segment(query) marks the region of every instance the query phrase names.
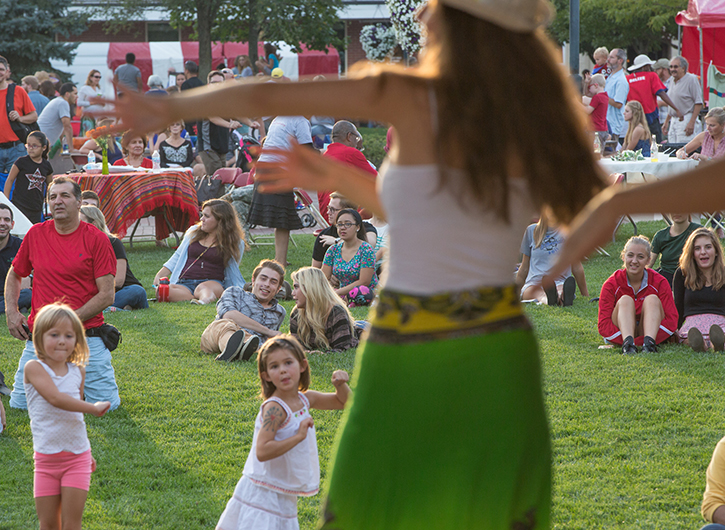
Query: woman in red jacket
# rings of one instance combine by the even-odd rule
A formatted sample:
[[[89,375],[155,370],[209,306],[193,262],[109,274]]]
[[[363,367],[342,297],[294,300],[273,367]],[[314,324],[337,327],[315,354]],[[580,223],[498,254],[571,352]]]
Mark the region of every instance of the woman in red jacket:
[[[656,352],[658,344],[669,338],[677,327],[678,315],[670,286],[666,279],[655,271],[646,267],[649,260],[651,248],[649,240],[642,236],[634,236],[628,240],[622,252],[623,268],[614,272],[602,286],[599,304],[599,332],[608,343],[622,344],[622,354],[632,354],[638,352],[635,344],[642,345],[643,352]]]

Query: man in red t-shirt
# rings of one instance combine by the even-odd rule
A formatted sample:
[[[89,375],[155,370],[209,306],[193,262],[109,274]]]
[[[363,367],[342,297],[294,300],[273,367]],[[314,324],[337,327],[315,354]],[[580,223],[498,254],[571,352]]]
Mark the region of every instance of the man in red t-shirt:
[[[81,189],[77,183],[65,177],[58,177],[48,189],[48,202],[54,219],[33,226],[27,233],[7,275],[5,297],[8,331],[16,338],[27,342],[20,360],[10,401],[10,407],[27,408],[23,380],[23,369],[27,361],[36,358],[31,335],[35,316],[43,306],[60,301],[72,307],[83,322],[90,351],[84,386],[86,400],[90,402],[109,401],[113,410],[120,402],[110,353],[98,333],[104,324],[102,311],[113,303],[116,260],[109,238],[94,226],[80,221]],[[22,278],[33,272],[33,288],[30,314],[27,319],[19,312],[17,302]]]
[[[595,74],[591,79],[588,90],[591,97],[583,96],[582,100],[585,110],[591,117],[594,130],[598,134],[602,148],[602,152],[605,143],[609,137],[607,122],[606,118],[609,102],[609,96],[605,90],[606,80],[603,74]]]
[[[10,78],[10,69],[7,59],[0,55],[0,173],[8,173],[17,159],[28,154],[24,144],[13,131],[9,120],[18,121],[25,124],[30,124],[36,122],[38,117],[35,108],[25,90],[19,85],[14,86],[14,110],[8,114],[6,110],[6,98],[9,86],[12,82]]]
[[[362,153],[357,147],[362,142],[362,137],[354,125],[350,121],[340,120],[333,127],[331,134],[331,143],[323,155],[370,173],[373,177],[377,177],[377,172],[370,164]],[[324,216],[327,211],[330,199],[330,193],[335,190],[317,192],[320,211]]]
[[[632,66],[627,69],[632,73],[626,76],[629,86],[629,91],[627,101],[637,101],[641,103],[646,116],[650,132],[656,135],[657,143],[661,142],[663,137],[659,119],[659,112],[657,102],[657,96],[680,115],[678,110],[667,94],[667,89],[658,76],[652,69],[653,61],[643,54],[636,57]]]

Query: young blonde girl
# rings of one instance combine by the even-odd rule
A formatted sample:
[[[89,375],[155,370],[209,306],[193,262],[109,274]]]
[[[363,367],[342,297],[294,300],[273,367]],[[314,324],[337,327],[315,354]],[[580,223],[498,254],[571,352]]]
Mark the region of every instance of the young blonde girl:
[[[623,144],[623,148],[627,150],[642,150],[642,155],[646,157],[650,156],[651,133],[647,123],[645,114],[642,105],[637,101],[631,101],[626,104],[624,115],[624,120],[630,123]]]
[[[310,267],[304,267],[292,273],[293,290],[291,295],[297,304],[290,314],[290,333],[296,336],[307,350],[318,349],[336,351],[343,351],[358,346],[358,340],[354,325],[354,321],[346,304],[333,289],[321,269]]]
[[[24,369],[24,380],[33,439],[35,467],[34,492],[37,513],[41,529],[80,530],[83,512],[90,483],[90,477],[95,467],[82,413],[101,417],[110,409],[110,402],[89,403],[82,400],[86,365],[89,353],[82,323],[74,311],[67,305],[56,303],[44,307],[37,313],[33,330],[33,341],[38,359],[28,361]]]
[[[349,396],[348,373],[340,370],[333,372],[332,377],[335,393],[324,393],[308,390],[310,381],[309,367],[302,345],[291,335],[280,335],[265,342],[258,354],[258,368],[262,390],[261,395],[265,400],[256,419],[252,445],[242,476],[217,525],[217,530],[255,529],[256,530],[298,528],[297,515],[297,497],[315,495],[319,489],[319,464],[314,423],[309,409],[333,410],[343,408]]]

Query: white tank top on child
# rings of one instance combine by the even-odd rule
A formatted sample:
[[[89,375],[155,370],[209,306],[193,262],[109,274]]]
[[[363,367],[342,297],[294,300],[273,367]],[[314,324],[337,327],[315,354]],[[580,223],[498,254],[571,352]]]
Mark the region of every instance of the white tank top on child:
[[[285,494],[301,496],[311,496],[316,494],[319,490],[320,473],[318,452],[314,427],[308,428],[306,439],[279,457],[263,462],[259,461],[256,454],[256,450],[259,433],[262,427],[262,409],[266,403],[273,401],[279,404],[287,414],[286,420],[278,430],[274,439],[278,441],[284,440],[296,434],[302,421],[310,416],[308,400],[304,394],[298,393],[304,407],[294,413],[283,400],[273,397],[263,403],[256,419],[252,446],[242,474],[258,485]]]
[[[441,188],[439,184],[440,169],[437,165],[420,165],[404,166],[393,164],[386,160],[381,168],[378,180],[380,194],[388,223],[389,258],[386,288],[396,291],[420,295],[429,295],[443,292],[469,290],[485,286],[502,286],[514,283],[515,265],[518,261],[520,243],[525,230],[537,212],[530,197],[525,178],[509,178],[509,222],[499,218],[494,211],[488,210],[469,193],[452,193],[451,188],[466,189],[461,170],[448,170],[453,183]]]
[[[78,454],[82,453],[90,449],[83,413],[63,410],[52,405],[42,397],[31,383],[26,383],[25,387],[33,441],[34,451],[43,454],[54,454],[65,451]],[[39,361],[41,365],[49,375],[59,391],[77,399],[81,399],[80,388],[82,377],[79,367],[67,362],[68,371],[65,375],[59,376],[47,365],[43,361]]]

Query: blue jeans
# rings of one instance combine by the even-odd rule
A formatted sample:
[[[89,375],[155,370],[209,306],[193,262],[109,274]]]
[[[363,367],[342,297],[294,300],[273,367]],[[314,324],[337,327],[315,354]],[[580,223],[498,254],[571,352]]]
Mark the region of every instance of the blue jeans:
[[[88,364],[85,368],[86,372],[84,390],[86,402],[92,403],[103,401],[108,401],[112,404],[110,410],[116,409],[120,404],[120,398],[114,370],[111,364],[111,353],[105,346],[100,337],[88,337],[87,341],[90,350]],[[14,408],[27,409],[27,404],[24,386],[24,366],[29,360],[37,359],[32,341],[26,341],[25,348],[22,353],[14,380],[14,386],[10,398],[10,406]]]
[[[700,529],[702,530],[725,530],[725,525],[713,523],[705,525]]]
[[[140,285],[132,284],[124,287],[115,293],[114,301],[112,305],[122,309],[129,305],[133,309],[144,309],[149,307],[148,303],[146,290]]]
[[[32,290],[30,289],[22,289],[20,292],[18,302],[18,306],[21,311],[25,310],[29,310],[31,306]],[[4,296],[0,296],[0,314],[5,314],[5,303]]]
[[[21,157],[27,155],[27,151],[24,144],[20,143],[18,145],[5,149],[0,149],[0,173],[9,173],[14,163]]]

